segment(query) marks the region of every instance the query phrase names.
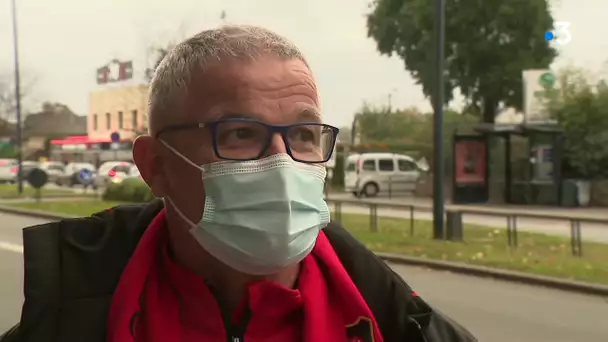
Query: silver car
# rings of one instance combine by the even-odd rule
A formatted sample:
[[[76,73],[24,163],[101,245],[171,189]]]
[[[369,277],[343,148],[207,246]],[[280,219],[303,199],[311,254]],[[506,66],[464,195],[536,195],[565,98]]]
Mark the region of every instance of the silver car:
[[[0,159],[0,182],[13,183],[17,182],[18,165],[18,161],[15,159]],[[40,167],[39,163],[35,161],[22,161],[22,179],[26,180],[29,172],[34,169]]]
[[[48,177],[48,183],[53,183],[57,184],[61,176],[64,174],[65,166],[63,163],[55,161],[46,161],[39,164],[39,168],[43,170],[47,173]]]
[[[82,170],[86,170],[90,171],[94,179],[95,175],[96,169],[94,165],[90,163],[78,162],[66,164],[64,172],[58,179],[57,184],[63,186],[68,186],[73,187],[77,185],[84,185],[80,176],[79,175]]]
[[[18,163],[17,159],[0,159],[0,182],[7,183],[11,183],[16,181],[17,173],[17,167]]]
[[[104,162],[99,168],[95,176],[94,181],[94,186],[97,188],[103,188],[107,187],[110,183],[120,183],[128,176],[131,171],[133,164],[129,162],[119,161]]]

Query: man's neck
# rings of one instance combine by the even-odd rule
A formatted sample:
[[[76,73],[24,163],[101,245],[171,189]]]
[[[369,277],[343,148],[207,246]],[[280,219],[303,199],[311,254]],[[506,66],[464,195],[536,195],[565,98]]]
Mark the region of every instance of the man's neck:
[[[229,267],[206,252],[186,230],[182,229],[169,229],[170,245],[174,261],[186,269],[203,278],[213,287],[215,295],[220,297],[217,301],[224,306],[222,310],[232,313],[238,306],[246,295],[247,291],[248,285],[254,282],[262,280],[274,282],[289,288],[293,288],[296,284],[299,273],[300,266],[297,264],[286,268],[277,273],[265,276],[254,276],[245,274],[237,271]]]

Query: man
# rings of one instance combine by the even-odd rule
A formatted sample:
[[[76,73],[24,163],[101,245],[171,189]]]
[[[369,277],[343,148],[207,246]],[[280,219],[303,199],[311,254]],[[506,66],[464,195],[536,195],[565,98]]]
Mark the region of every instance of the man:
[[[436,342],[476,341],[465,329],[430,308],[400,277],[337,224],[329,223],[329,210],[323,199],[325,172],[323,164],[330,158],[339,129],[322,123],[316,85],[306,60],[293,44],[266,29],[247,26],[229,26],[202,32],[178,45],[161,63],[150,86],[149,119],[150,135],[139,137],[134,144],[133,156],[144,180],[160,200],[147,205],[120,206],[87,218],[68,220],[29,228],[24,231],[25,301],[20,324],[7,333],[0,342],[125,342],[190,341],[345,342],[349,341]]]

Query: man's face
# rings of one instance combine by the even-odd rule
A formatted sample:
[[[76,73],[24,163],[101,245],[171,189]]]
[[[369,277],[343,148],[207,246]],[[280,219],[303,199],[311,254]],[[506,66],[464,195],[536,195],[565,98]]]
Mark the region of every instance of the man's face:
[[[310,71],[302,61],[295,59],[288,61],[268,58],[250,62],[222,62],[200,74],[195,75],[182,115],[176,114],[173,124],[208,122],[234,115],[256,119],[269,124],[286,125],[301,122],[319,121],[319,104],[316,86]],[[201,171],[186,162],[157,141],[150,140],[149,147],[150,151],[142,153],[157,157],[137,158],[138,146],[135,147],[136,160],[137,164],[147,164],[141,170],[144,178],[157,196],[170,197],[176,206],[193,222],[198,222],[203,210],[205,195]],[[161,134],[159,138],[166,142],[194,163],[200,165],[220,161],[213,149],[211,132],[207,127],[180,131],[171,131]],[[274,136],[265,155],[286,153],[286,146],[280,136]],[[142,145],[149,145],[142,141]]]

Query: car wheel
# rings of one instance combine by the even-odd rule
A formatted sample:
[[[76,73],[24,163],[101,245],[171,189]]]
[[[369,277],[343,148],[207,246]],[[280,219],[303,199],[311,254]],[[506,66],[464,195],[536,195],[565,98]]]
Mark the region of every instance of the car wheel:
[[[379,188],[377,184],[373,183],[367,183],[363,188],[362,194],[369,198],[374,197],[376,197],[379,191]]]

